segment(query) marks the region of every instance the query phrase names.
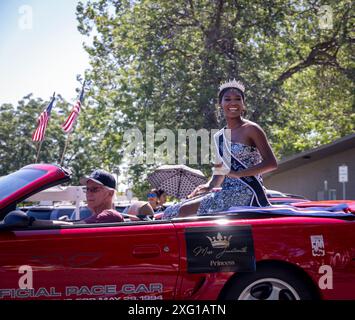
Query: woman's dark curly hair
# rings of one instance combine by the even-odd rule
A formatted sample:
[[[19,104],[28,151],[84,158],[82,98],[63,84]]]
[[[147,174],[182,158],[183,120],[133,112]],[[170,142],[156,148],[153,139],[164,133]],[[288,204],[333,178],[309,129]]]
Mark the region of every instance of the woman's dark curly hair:
[[[155,188],[151,190],[151,193],[155,193],[156,194],[158,198],[161,198],[159,197],[165,193],[165,191],[161,189],[155,189]]]

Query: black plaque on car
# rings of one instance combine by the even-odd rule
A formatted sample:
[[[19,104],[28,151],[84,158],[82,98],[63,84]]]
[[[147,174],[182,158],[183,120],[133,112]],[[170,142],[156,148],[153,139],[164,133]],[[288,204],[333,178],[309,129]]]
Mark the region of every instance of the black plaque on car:
[[[245,226],[224,226],[212,227],[186,228],[185,233],[187,256],[187,266],[188,272],[193,273],[228,272],[255,272],[255,260],[253,240],[251,226],[247,225]]]

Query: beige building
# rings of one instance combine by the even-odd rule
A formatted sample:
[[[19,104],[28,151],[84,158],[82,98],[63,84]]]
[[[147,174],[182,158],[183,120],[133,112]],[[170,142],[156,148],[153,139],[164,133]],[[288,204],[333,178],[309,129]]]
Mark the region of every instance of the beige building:
[[[345,190],[345,199],[351,199],[355,200],[355,134],[351,134],[333,142],[311,150],[303,152],[281,160],[276,171],[264,175],[264,183],[267,188],[304,196],[309,199],[316,200],[343,199],[343,194]],[[339,182],[339,166],[347,166],[347,173],[348,182],[344,183]],[[342,172],[342,180],[346,176]]]

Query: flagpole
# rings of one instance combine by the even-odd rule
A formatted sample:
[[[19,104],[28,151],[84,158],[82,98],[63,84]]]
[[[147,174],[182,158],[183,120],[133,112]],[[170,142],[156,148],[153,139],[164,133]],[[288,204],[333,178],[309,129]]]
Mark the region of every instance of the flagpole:
[[[40,141],[39,145],[38,143],[38,148],[37,152],[36,159],[35,163],[38,163],[39,156],[41,148],[43,141],[44,140]]]
[[[69,141],[69,140],[71,136],[72,131],[71,130],[67,136],[65,143],[65,144],[62,155],[60,163],[60,166],[62,166],[64,161],[64,158],[66,151]]]
[[[64,158],[66,151],[67,147],[69,143],[72,131],[73,131],[77,116],[79,115],[81,105],[83,98],[85,88],[86,80],[84,80],[80,94],[79,99],[74,106],[71,113],[66,121],[62,126],[63,129],[68,133],[67,137],[60,162],[60,166],[62,166],[64,162]],[[76,111],[76,115],[74,114]],[[78,106],[79,103],[79,108]],[[70,118],[73,117],[75,118]]]

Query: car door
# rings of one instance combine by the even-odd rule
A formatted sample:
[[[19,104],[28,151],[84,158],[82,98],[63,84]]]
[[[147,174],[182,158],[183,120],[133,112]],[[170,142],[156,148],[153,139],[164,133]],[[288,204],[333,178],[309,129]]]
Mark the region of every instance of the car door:
[[[113,224],[79,225],[62,227],[0,232],[0,299],[126,299],[141,300],[174,299],[179,265],[179,248],[176,232],[172,223],[166,222],[134,222]]]

